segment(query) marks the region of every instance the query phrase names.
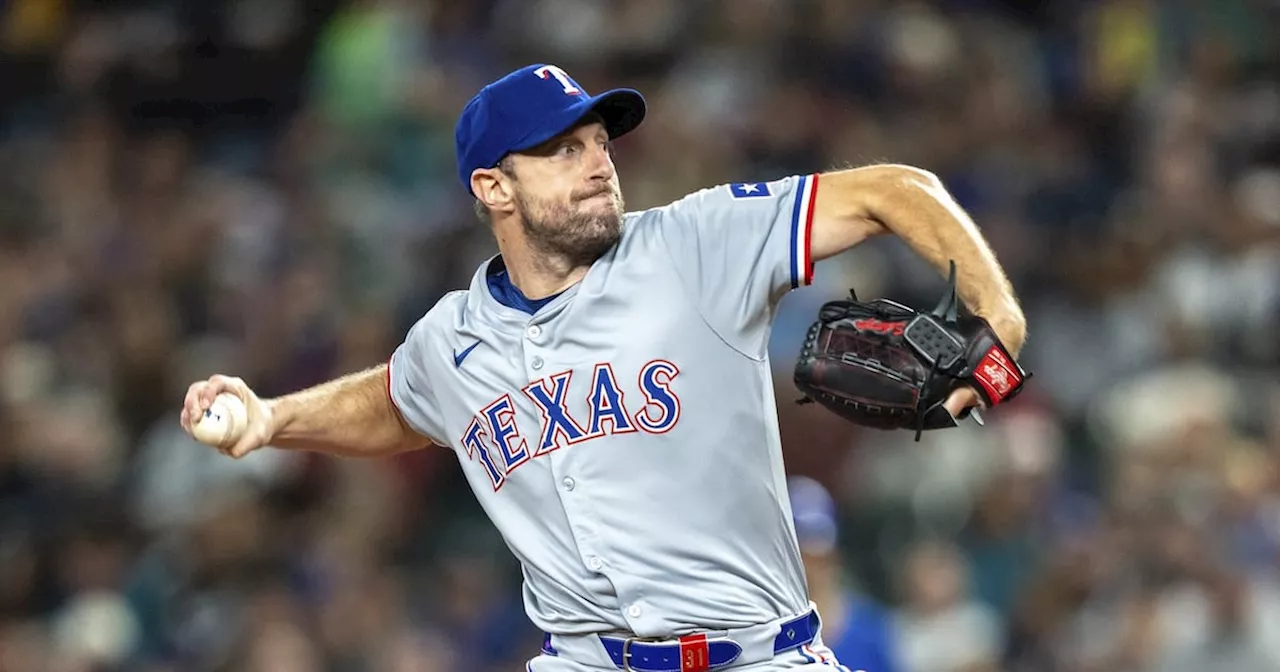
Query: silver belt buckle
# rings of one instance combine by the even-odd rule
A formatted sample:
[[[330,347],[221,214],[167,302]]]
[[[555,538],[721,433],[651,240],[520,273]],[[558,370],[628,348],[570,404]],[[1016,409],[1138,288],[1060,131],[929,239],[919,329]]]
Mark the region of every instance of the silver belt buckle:
[[[633,669],[630,665],[630,659],[631,655],[630,650],[630,646],[633,640],[633,637],[626,637],[623,642],[621,655],[622,661],[622,670],[625,672],[633,672]]]

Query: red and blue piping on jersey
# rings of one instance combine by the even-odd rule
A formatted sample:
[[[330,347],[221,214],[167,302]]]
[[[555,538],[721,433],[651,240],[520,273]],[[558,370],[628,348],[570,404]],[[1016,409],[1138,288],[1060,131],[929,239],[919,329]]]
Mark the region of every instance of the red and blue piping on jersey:
[[[643,403],[630,402],[634,410],[628,410],[628,398],[610,363],[595,364],[588,386],[580,398],[585,400],[587,423],[580,423],[572,414],[567,403],[571,391],[573,375],[571,370],[553,374],[533,382],[521,390],[539,411],[539,433],[525,432],[533,418],[517,417],[510,393],[503,394],[475,414],[471,419],[459,441],[469,461],[478,461],[496,493],[514,470],[531,461],[561,448],[606,436],[644,432],[651,435],[665,434],[676,426],[681,416],[681,401],[672,387],[681,369],[666,359],[654,359],[641,366],[637,376],[637,388],[643,397]],[[532,450],[526,437],[540,437]]]
[[[817,173],[799,177],[791,223],[790,250],[790,275],[792,288],[808,285],[812,283],[813,263],[811,252],[811,241],[814,206],[819,177]]]
[[[837,660],[827,651],[820,651],[815,649],[811,646],[806,644],[798,649],[801,656],[804,657],[806,663],[816,663],[832,667],[842,672],[850,672],[849,668],[842,664]]]

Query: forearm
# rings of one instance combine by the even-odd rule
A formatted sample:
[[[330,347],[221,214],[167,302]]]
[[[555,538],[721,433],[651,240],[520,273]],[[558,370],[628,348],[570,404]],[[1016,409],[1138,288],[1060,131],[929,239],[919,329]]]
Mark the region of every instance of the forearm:
[[[867,217],[901,239],[915,252],[945,275],[949,272],[949,262],[954,261],[957,268],[957,290],[965,305],[977,315],[987,320],[1009,350],[1016,356],[1021,349],[1026,336],[1025,318],[1009,281],[975,223],[955,201],[936,177],[925,171],[898,166],[885,171],[874,189],[875,195],[867,199]]]
[[[406,425],[389,398],[387,391],[388,371],[385,364],[298,392],[267,401],[272,417],[271,446],[284,449],[313,451],[349,457],[375,457],[421,448],[430,442]]]

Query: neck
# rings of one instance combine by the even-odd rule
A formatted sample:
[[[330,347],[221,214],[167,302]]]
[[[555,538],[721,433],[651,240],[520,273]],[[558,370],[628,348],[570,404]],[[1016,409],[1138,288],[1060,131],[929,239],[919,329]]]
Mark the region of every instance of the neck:
[[[514,240],[501,236],[498,239],[498,246],[512,283],[527,299],[536,300],[558,293],[580,281],[584,277],[590,266],[574,264],[562,256],[545,253],[535,249],[524,239]]]

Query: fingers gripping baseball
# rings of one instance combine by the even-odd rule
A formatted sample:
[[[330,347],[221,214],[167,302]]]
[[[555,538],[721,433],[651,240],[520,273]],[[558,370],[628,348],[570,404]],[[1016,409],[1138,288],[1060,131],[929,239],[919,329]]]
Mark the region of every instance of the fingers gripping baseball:
[[[267,444],[271,438],[271,413],[269,408],[241,378],[215,375],[206,380],[193,383],[188,389],[181,414],[181,423],[185,431],[201,442],[214,446],[221,452],[234,458],[239,458]]]

